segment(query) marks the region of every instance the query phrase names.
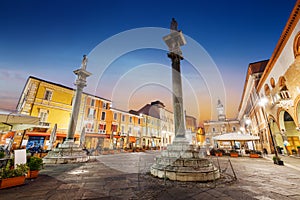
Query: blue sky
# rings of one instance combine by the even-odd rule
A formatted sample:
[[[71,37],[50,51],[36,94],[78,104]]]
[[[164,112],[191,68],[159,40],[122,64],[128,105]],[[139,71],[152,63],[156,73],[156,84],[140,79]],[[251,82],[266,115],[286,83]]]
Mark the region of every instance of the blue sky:
[[[0,108],[14,108],[29,74],[43,79],[64,84],[72,87],[75,78],[72,72],[80,66],[82,55],[90,52],[101,42],[114,35],[127,30],[144,27],[156,27],[169,28],[171,18],[175,17],[179,24],[179,28],[187,35],[197,41],[207,52],[213,60],[221,73],[225,85],[227,98],[225,103],[228,117],[235,117],[242,92],[246,71],[249,63],[270,58],[282,31],[296,1],[292,0],[256,0],[242,1],[238,0],[218,1],[117,1],[99,1],[95,0],[81,1],[66,1],[12,0],[8,1],[0,0],[0,22],[1,26],[0,37]],[[154,62],[169,65],[169,61],[164,52],[160,51],[146,51],[127,54],[111,65],[114,66],[120,65],[128,70],[132,64]],[[148,93],[144,91],[140,94],[147,94],[145,98],[139,100],[135,92],[135,99],[131,99],[131,108],[137,109],[146,103],[160,97],[153,89]],[[200,116],[201,120],[210,118],[210,111],[203,111]],[[98,95],[111,99],[111,96],[102,89]],[[109,79],[110,75],[108,72],[105,83],[109,89]],[[200,113],[190,113],[198,118]],[[188,112],[194,109],[189,104]],[[168,95],[161,98],[167,101]]]

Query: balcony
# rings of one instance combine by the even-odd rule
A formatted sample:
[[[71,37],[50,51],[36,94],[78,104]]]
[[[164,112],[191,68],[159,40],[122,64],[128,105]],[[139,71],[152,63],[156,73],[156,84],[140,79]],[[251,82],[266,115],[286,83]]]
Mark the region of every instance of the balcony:
[[[46,128],[50,128],[50,123],[46,122],[39,122],[39,127]]]
[[[98,133],[101,134],[106,134],[106,130],[98,130]]]
[[[291,98],[291,96],[288,90],[283,90],[278,93],[274,95],[273,100],[275,104],[276,104],[280,107],[287,109],[290,107],[293,107],[293,102]]]

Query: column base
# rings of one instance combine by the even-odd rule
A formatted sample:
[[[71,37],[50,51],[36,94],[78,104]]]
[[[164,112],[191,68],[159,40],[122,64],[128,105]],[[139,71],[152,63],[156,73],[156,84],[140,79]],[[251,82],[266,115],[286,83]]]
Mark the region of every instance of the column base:
[[[150,170],[152,175],[159,178],[167,178],[171,180],[178,181],[195,181],[202,182],[213,181],[220,178],[220,173],[218,169],[207,159],[203,156],[201,151],[195,149],[193,145],[190,145],[188,141],[184,138],[175,138],[173,143],[167,146],[167,150],[162,151],[161,155],[156,158],[156,163],[152,165]]]
[[[47,157],[46,155],[43,159],[44,164],[58,164],[75,163],[79,163],[88,161],[88,157],[85,151],[83,151],[81,147],[78,146],[80,145],[73,143],[75,142],[71,140],[67,140],[62,144],[60,144],[58,148],[53,149],[53,150],[48,152]]]

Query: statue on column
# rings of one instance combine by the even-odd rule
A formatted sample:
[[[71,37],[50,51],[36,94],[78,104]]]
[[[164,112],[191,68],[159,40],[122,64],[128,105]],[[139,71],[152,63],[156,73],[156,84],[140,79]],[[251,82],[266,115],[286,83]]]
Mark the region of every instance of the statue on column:
[[[87,66],[88,59],[86,55],[83,55],[83,58],[81,68],[85,70],[86,70]]]
[[[170,27],[171,32],[176,31],[178,31],[178,24],[176,20],[174,19],[176,18],[172,18],[171,24]]]

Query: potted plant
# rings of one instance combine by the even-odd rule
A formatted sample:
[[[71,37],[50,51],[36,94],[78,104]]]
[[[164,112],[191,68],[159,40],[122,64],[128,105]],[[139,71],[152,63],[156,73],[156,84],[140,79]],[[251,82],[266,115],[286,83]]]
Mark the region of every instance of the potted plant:
[[[250,158],[260,158],[261,156],[261,151],[253,150],[251,151],[250,152]]]
[[[33,156],[31,157],[30,157],[27,163],[27,164],[29,168],[29,176],[27,177],[31,178],[35,178],[37,177],[39,172],[42,168],[43,166],[43,162],[42,158],[37,157]]]
[[[221,149],[217,149],[215,152],[215,156],[222,157],[223,154],[223,150]]]
[[[0,151],[0,159],[5,157],[5,152],[4,151]]]
[[[9,161],[6,166],[0,170],[0,178],[1,180],[0,189],[5,188],[11,187],[24,184],[25,182],[25,176],[28,171],[28,166],[25,164],[16,165],[18,166],[15,168],[11,167],[11,165]]]
[[[230,150],[230,157],[238,157],[238,152],[235,150]]]
[[[273,160],[274,164],[280,165],[284,165],[284,163],[281,159],[280,157],[273,156]]]

